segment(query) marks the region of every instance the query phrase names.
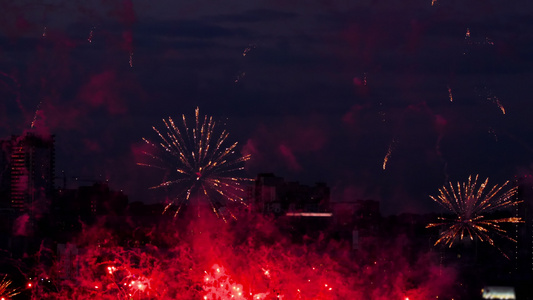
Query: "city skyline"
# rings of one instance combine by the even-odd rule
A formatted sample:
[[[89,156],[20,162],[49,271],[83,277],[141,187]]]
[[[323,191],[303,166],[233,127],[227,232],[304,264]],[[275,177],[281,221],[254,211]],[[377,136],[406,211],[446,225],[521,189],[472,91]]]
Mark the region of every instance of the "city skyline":
[[[531,88],[533,77],[533,1],[436,0],[176,1],[109,0],[103,1],[25,0],[0,2],[0,296],[12,299],[374,299],[478,299],[505,292],[520,300],[532,299],[533,253],[533,138]]]
[[[309,4],[235,1],[232,5],[163,2],[153,5],[132,1],[114,1],[98,4],[65,3],[51,0],[47,5],[6,4],[3,26],[0,30],[0,49],[4,54],[0,60],[0,95],[4,100],[0,105],[0,139],[31,129],[56,135],[57,173],[65,171],[68,177],[108,180],[135,200],[156,202],[165,197],[147,190],[161,176],[136,166],[142,138],[154,138],[152,128],[168,117],[191,116],[196,107],[226,126],[232,141],[238,142],[241,154],[252,154],[245,166],[249,176],[266,172],[308,184],[323,180],[332,187],[332,199],[371,198],[381,201],[384,214],[404,212],[427,212],[440,210],[430,198],[447,181],[458,182],[477,174],[499,184],[532,174],[532,129],[529,125],[529,112],[533,110],[528,83],[532,78],[530,56],[532,23],[526,18],[533,5],[525,0],[510,4],[475,2],[442,1],[376,2],[313,1]]]

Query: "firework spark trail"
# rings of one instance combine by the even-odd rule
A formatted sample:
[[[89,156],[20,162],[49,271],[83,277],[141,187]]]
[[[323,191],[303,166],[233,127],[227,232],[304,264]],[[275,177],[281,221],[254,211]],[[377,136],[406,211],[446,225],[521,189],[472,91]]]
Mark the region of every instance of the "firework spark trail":
[[[37,106],[36,111],[35,111],[33,120],[32,120],[30,128],[32,128],[33,129],[36,123],[38,116],[39,111],[41,110],[42,100],[41,100]]]
[[[450,86],[447,87],[448,91],[449,97],[450,102],[453,102],[453,98],[452,91],[450,87]]]
[[[484,44],[488,44],[489,45],[494,46],[494,42],[488,37],[486,37],[484,43]]]
[[[386,169],[386,165],[388,161],[391,154],[391,146],[389,146],[388,150],[383,162],[382,169],[384,170]]]
[[[494,96],[490,98],[487,99],[490,100],[498,106],[502,112],[502,114],[504,114],[505,116],[506,112],[505,109],[499,100],[498,97]]]
[[[396,142],[394,138],[389,145],[387,152],[384,158],[383,164],[382,165],[382,169],[385,170],[389,159],[390,159],[392,152],[392,151],[394,147]]]
[[[94,31],[94,29],[91,29],[87,40],[88,40],[89,43],[93,43],[92,42]]]
[[[7,278],[7,275],[4,275],[0,281],[0,299],[8,299],[21,293],[20,292],[19,290],[15,288],[11,288],[12,281]]]
[[[448,188],[446,185],[439,189],[440,194],[436,197],[430,196],[430,198],[455,215],[451,218],[439,217],[440,223],[429,223],[425,228],[437,227],[441,226],[445,227],[435,245],[442,243],[451,247],[458,236],[461,241],[466,236],[472,240],[476,238],[483,242],[487,242],[491,245],[495,247],[506,257],[502,250],[496,246],[494,240],[491,236],[493,233],[515,242],[515,240],[507,235],[504,229],[499,226],[503,223],[511,223],[515,224],[523,221],[519,217],[500,218],[491,218],[488,214],[497,210],[513,206],[521,202],[512,200],[517,191],[517,186],[509,190],[502,192],[503,188],[508,184],[508,181],[501,186],[495,185],[484,195],[484,191],[488,183],[488,177],[478,188],[477,185],[478,174],[474,179],[470,175],[467,182],[462,184],[458,182],[456,188],[450,181]],[[501,192],[502,194],[496,195]]]
[[[184,203],[188,202],[194,195],[199,195],[208,200],[212,211],[219,217],[225,218],[217,206],[223,204],[219,201],[245,204],[241,196],[244,191],[241,184],[251,179],[236,176],[235,173],[244,169],[243,163],[250,159],[250,155],[238,156],[235,152],[238,143],[224,146],[229,134],[225,129],[219,135],[215,135],[215,123],[212,117],[205,116],[200,119],[198,107],[195,111],[195,119],[194,126],[190,128],[184,115],[182,115],[183,125],[181,129],[170,116],[168,120],[162,119],[166,129],[165,133],[153,127],[161,141],[157,144],[142,138],[152,149],[154,153],[144,152],[153,163],[139,163],[137,164],[169,171],[170,178],[151,188],[176,187],[178,191],[175,202],[166,206],[165,211],[169,209],[173,203],[177,205],[176,215]],[[229,210],[229,216],[235,217]]]
[[[249,52],[256,48],[256,45],[254,44],[250,44],[249,46],[245,48],[242,54],[242,56],[246,56]]]
[[[242,71],[243,72],[239,72],[239,74],[235,77],[234,82],[234,83],[238,83],[246,76],[246,72]]]
[[[481,95],[479,96],[486,98],[486,100],[490,101],[496,105],[501,111],[505,116],[506,112],[506,111],[499,98],[495,95],[494,94],[492,90],[487,88],[488,87],[482,87],[480,91],[477,92]]]

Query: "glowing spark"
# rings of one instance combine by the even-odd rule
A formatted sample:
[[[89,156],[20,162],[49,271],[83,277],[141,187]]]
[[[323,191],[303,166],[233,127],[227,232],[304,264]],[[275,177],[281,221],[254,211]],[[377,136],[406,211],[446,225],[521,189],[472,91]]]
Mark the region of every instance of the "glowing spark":
[[[434,6],[436,4],[437,0],[432,0],[431,5],[432,6]]]
[[[447,89],[448,89],[449,97],[450,102],[453,102],[453,97],[451,88],[448,86]]]
[[[471,36],[469,28],[467,28],[465,36],[465,39],[469,39]]]
[[[244,297],[242,292],[243,288],[241,284],[234,282],[231,278],[226,272],[224,268],[219,266],[215,264],[212,268],[214,271],[216,268],[216,272],[211,272],[211,275],[207,281],[208,276],[206,273],[203,289],[207,294],[203,296],[203,299],[240,299],[244,300],[250,298]],[[257,294],[249,293],[252,299],[265,299],[269,295],[269,291],[265,293],[259,293]]]
[[[214,213],[225,220],[225,213],[235,218],[232,212],[226,209],[221,210],[225,204],[232,202],[245,205],[242,196],[244,192],[243,183],[252,179],[239,177],[234,174],[244,169],[242,164],[250,159],[250,155],[238,156],[235,149],[238,143],[230,145],[224,145],[230,133],[224,130],[217,136],[215,132],[215,122],[212,117],[204,116],[202,119],[199,115],[199,109],[196,107],[194,127],[188,127],[186,117],[182,114],[182,126],[178,126],[172,118],[163,119],[167,132],[162,132],[153,127],[160,139],[158,144],[142,138],[152,148],[153,153],[144,152],[153,162],[148,164],[142,163],[137,164],[164,170],[168,170],[169,178],[153,188],[176,188],[176,197],[172,204],[177,206],[176,215],[183,204],[189,201],[192,196],[197,196],[201,199],[206,199]]]
[[[384,171],[386,169],[386,165],[388,161],[391,154],[391,149],[390,146],[385,157],[383,163],[382,167]]]
[[[385,155],[382,167],[383,170],[385,170],[389,159],[390,159],[392,151],[394,147],[394,145],[396,141],[393,139],[391,143],[389,145],[386,155]]]
[[[366,73],[363,73],[363,85],[366,86],[367,86],[367,77]]]
[[[45,25],[43,29],[42,37],[46,37],[47,33],[46,34],[47,28]]]
[[[262,268],[263,271],[265,276],[267,276],[269,279],[271,275],[270,276],[270,271],[267,269]]]
[[[492,102],[501,110],[502,114],[506,114],[505,108],[504,108],[499,99],[497,96],[492,95],[489,93],[488,97],[487,95],[487,100],[491,101]]]
[[[39,110],[40,112],[40,106],[41,108],[42,101],[40,101],[35,112],[34,117],[31,124],[31,128],[33,129],[36,123],[38,115]]]
[[[246,56],[251,50],[256,48],[256,45],[254,44],[250,44],[249,46],[245,48],[242,54],[242,56]]]
[[[492,101],[499,107],[502,112],[502,114],[503,114],[507,113],[505,111],[505,109],[499,100],[496,96],[494,96]]]
[[[479,88],[478,92],[480,97],[486,98],[486,100],[490,101],[496,105],[501,110],[502,114],[506,114],[506,111],[501,102],[499,98],[495,95],[494,94],[492,90],[487,88],[488,87],[482,86],[484,87]]]
[[[131,51],[129,57],[129,63],[130,67],[133,67],[133,51]]]
[[[93,30],[91,30],[88,37],[88,42],[91,43],[92,43],[93,34]]]
[[[440,222],[427,224],[426,228],[442,226],[445,227],[435,245],[443,243],[451,247],[458,236],[461,240],[466,236],[472,240],[476,238],[483,242],[487,242],[498,249],[506,257],[507,257],[495,244],[491,234],[494,233],[515,242],[499,225],[503,223],[519,223],[523,221],[518,217],[500,218],[491,218],[488,214],[497,210],[514,206],[522,201],[512,201],[517,191],[517,186],[497,196],[502,190],[507,185],[508,181],[500,186],[496,185],[490,189],[488,193],[483,193],[488,183],[488,178],[477,188],[477,183],[478,175],[472,180],[472,176],[469,177],[467,182],[461,183],[458,182],[456,187],[449,181],[449,187],[445,185],[439,191],[440,194],[436,197],[430,196],[430,198],[455,215],[451,218],[443,217],[439,217]]]
[[[234,81],[236,83],[237,83],[241,80],[246,76],[246,73],[244,72],[240,72],[236,77]]]

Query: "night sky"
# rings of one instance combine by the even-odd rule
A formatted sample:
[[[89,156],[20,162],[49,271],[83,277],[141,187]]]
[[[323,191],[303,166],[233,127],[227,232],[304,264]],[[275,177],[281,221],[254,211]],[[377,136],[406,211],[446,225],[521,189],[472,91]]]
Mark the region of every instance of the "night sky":
[[[71,177],[109,181],[111,188],[124,191],[132,201],[154,202],[164,200],[147,187],[161,181],[161,174],[136,165],[143,137],[156,139],[152,126],[163,128],[162,118],[193,117],[195,107],[224,125],[230,133],[229,141],[239,141],[239,151],[253,156],[246,166],[246,176],[253,178],[260,172],[273,172],[287,180],[310,184],[323,180],[332,188],[332,200],[374,199],[381,201],[382,214],[437,211],[438,207],[430,198],[448,180],[465,181],[470,174],[477,174],[495,184],[533,173],[532,87],[533,77],[533,1],[460,0],[321,1],[127,1],[42,1],[0,1],[0,139],[29,129],[35,117],[35,131],[56,134],[56,173],[67,172],[67,187],[78,185]]]

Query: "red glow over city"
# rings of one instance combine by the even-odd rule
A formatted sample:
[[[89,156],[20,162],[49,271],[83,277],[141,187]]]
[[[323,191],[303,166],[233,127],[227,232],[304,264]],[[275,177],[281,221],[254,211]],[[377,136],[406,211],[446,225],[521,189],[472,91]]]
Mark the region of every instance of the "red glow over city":
[[[430,253],[419,253],[415,260],[397,257],[398,245],[406,241],[382,241],[376,244],[377,248],[370,252],[361,251],[354,253],[346,243],[330,240],[324,240],[311,244],[294,243],[272,223],[272,219],[258,215],[244,213],[231,223],[225,223],[208,211],[200,212],[201,218],[196,217],[196,208],[194,213],[165,225],[161,224],[149,229],[150,240],[143,247],[135,248],[120,246],[115,233],[99,226],[88,228],[72,243],[71,249],[76,255],[59,259],[55,265],[36,276],[45,280],[36,280],[37,285],[32,292],[33,298],[76,299],[185,299],[334,299],[398,299],[409,293],[409,299],[419,300],[433,298],[446,299],[455,286],[456,273],[453,268],[439,265],[438,257]],[[378,260],[368,260],[377,256]]]
[[[533,138],[531,88],[533,77],[533,0],[494,1],[421,0],[417,1],[338,0],[274,1],[143,1],[135,0],[67,1],[0,1],[0,267],[0,300],[48,299],[67,300],[337,300],[463,300],[494,299],[533,300]]]

